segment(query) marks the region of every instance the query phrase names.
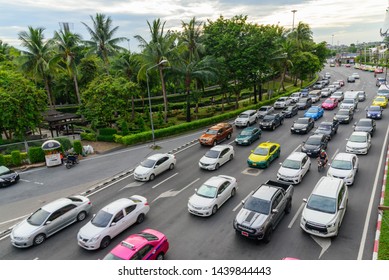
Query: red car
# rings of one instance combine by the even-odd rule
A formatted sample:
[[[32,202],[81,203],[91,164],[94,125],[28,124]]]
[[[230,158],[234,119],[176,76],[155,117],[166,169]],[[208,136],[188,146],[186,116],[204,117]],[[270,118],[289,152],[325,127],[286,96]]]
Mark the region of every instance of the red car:
[[[106,260],[163,260],[169,248],[168,238],[162,233],[158,231],[151,229],[145,229],[139,233],[131,235],[121,242],[106,255],[103,259]]]
[[[327,110],[331,110],[335,109],[338,105],[338,99],[336,98],[328,98],[321,104],[323,105],[321,105],[323,109]]]

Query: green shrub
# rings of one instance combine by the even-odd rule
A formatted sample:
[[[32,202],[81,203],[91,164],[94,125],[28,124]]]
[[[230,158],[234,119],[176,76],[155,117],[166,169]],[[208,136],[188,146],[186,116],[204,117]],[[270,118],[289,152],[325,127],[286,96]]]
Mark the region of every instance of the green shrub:
[[[122,135],[114,134],[113,137],[114,142],[118,143],[123,144],[123,141],[122,140],[123,136]]]
[[[117,130],[113,128],[100,128],[99,131],[99,135],[107,135],[112,136],[112,135],[117,133]]]
[[[16,150],[11,152],[12,162],[13,166],[20,166],[22,161],[21,156],[21,154],[19,150]]]
[[[62,151],[66,151],[72,148],[73,147],[71,141],[70,142],[69,138],[63,137],[59,137],[61,138],[55,138],[53,139],[61,143],[62,149]]]
[[[5,161],[4,156],[3,154],[0,154],[0,166],[4,166],[5,165]]]
[[[12,161],[12,157],[9,153],[8,155],[4,155],[4,161],[5,159],[4,165],[8,167],[10,167],[14,166]]]
[[[80,140],[75,140],[73,143],[73,148],[75,153],[78,154],[82,154],[83,148]]]
[[[45,156],[44,152],[41,147],[30,147],[28,151],[28,156],[29,160],[33,165],[33,163],[44,162],[45,160]]]
[[[114,142],[114,136],[112,135],[97,135],[97,141],[110,142]]]
[[[121,129],[122,135],[125,135],[129,134],[129,129],[128,124],[127,122],[123,120],[121,123]]]
[[[96,139],[96,135],[97,134],[93,133],[82,132],[80,135],[80,136],[82,140],[90,141],[94,141],[98,140]]]

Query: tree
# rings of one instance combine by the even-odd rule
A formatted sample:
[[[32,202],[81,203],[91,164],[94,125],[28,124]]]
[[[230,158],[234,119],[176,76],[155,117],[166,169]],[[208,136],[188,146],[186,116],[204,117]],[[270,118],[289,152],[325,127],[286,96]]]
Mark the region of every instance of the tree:
[[[282,86],[282,90],[285,91],[285,88],[284,83],[286,75],[288,68],[293,67],[292,56],[295,51],[295,47],[291,41],[289,40],[284,40],[280,45],[277,51],[275,51],[273,55],[274,59],[275,62],[279,64],[282,72],[281,76],[281,80],[279,90]]]
[[[296,76],[300,78],[301,84],[301,88],[302,86],[303,80],[306,80],[310,74],[315,73],[321,70],[321,65],[319,60],[318,57],[313,54],[309,52],[297,52],[299,53],[295,54],[293,59],[294,61],[293,67],[293,71]]]

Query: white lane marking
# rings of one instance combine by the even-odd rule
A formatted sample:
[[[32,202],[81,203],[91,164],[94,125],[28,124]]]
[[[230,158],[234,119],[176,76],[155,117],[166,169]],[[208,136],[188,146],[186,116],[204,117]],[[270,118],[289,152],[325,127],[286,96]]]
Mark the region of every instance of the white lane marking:
[[[199,178],[197,178],[197,179],[193,181],[183,188],[181,190],[175,191],[172,189],[161,194],[151,202],[155,202],[157,199],[167,197],[173,197],[177,195],[181,192],[189,187],[195,183],[199,180],[201,179]]]
[[[20,179],[20,181],[27,182],[27,183],[32,182],[30,180],[22,179]]]
[[[20,216],[20,217],[9,220],[8,221],[0,222],[0,225],[9,223],[15,221],[22,219],[30,215],[31,214],[26,214],[28,215]]]
[[[295,222],[302,211],[303,208],[305,204],[305,202],[303,202],[300,206],[298,210],[291,221],[288,226],[288,228],[291,228],[293,226],[294,222]]]
[[[242,204],[240,202],[232,211],[234,212],[240,207],[241,207]],[[244,201],[246,201],[248,197],[252,195],[254,192],[255,191],[251,191],[244,199]]]
[[[170,179],[179,174],[180,173],[176,173],[166,179],[164,180],[152,187],[153,189],[157,187]]]
[[[92,196],[92,195],[97,193],[115,184],[132,176],[133,176],[133,173],[130,174],[112,182],[113,183],[107,184],[107,185],[103,187],[93,191],[92,193],[85,195],[87,197]]]
[[[365,222],[362,236],[358,254],[357,260],[361,260],[362,259],[366,241],[368,228],[369,226],[369,222],[371,215],[373,204],[375,199],[375,195],[377,190],[378,185],[378,181],[381,171],[381,167],[383,162],[383,158],[387,155],[387,143],[389,131],[389,125],[386,132],[386,135],[382,147],[381,155],[379,160],[379,164],[377,168],[375,180],[374,182],[374,186],[372,190],[369,204],[367,213],[366,214]]]
[[[43,185],[45,183],[38,182],[34,182],[34,184]]]
[[[184,148],[179,150],[180,151],[178,151],[173,154],[177,154],[186,150],[200,143],[198,142],[196,142]]]
[[[331,160],[333,160],[339,151],[339,147],[335,152],[331,158]]]
[[[320,259],[322,255],[326,252],[331,245],[331,238],[324,238],[311,235],[312,238],[322,249],[320,253],[319,258]]]
[[[300,144],[292,151],[295,152],[301,147],[301,144]]]
[[[131,182],[131,183],[123,187],[119,190],[119,192],[123,190],[123,189],[135,187],[141,186],[145,183],[144,182],[140,182],[136,181],[135,182]]]

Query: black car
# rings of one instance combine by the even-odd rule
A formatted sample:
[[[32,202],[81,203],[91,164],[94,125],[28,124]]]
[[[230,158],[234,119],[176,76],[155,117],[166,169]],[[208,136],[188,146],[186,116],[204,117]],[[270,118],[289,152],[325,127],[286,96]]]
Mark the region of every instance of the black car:
[[[372,137],[374,133],[376,128],[376,124],[375,120],[367,118],[363,118],[354,124],[354,131],[359,131],[368,132]]]
[[[336,121],[342,124],[345,123],[349,124],[352,119],[353,119],[354,111],[351,109],[340,109],[335,115],[333,119],[333,121]]]
[[[281,112],[284,116],[286,118],[290,118],[298,114],[298,107],[295,103],[294,105],[291,105],[287,107]]]
[[[275,130],[276,128],[277,127],[283,124],[283,119],[282,115],[277,113],[278,114],[269,114],[264,116],[259,125],[261,129],[268,129]]]
[[[18,173],[4,166],[0,166],[0,187],[5,187],[15,183],[19,181],[20,177]]]
[[[318,157],[322,149],[326,149],[327,148],[328,140],[327,136],[323,134],[317,134],[311,136],[305,141],[304,141],[302,146],[301,151],[307,154],[308,156],[313,157]]]
[[[301,117],[303,118],[298,118],[293,124],[291,128],[291,133],[301,134],[305,134],[309,132],[314,126],[314,119],[309,117]]]
[[[298,109],[301,110],[305,110],[312,106],[312,99],[309,97],[305,97],[307,98],[300,98],[298,102],[297,103]]]
[[[320,124],[314,133],[315,134],[323,134],[327,136],[328,140],[332,140],[331,139],[337,132],[339,126],[339,122],[337,121],[333,121],[335,122],[321,122]]]

